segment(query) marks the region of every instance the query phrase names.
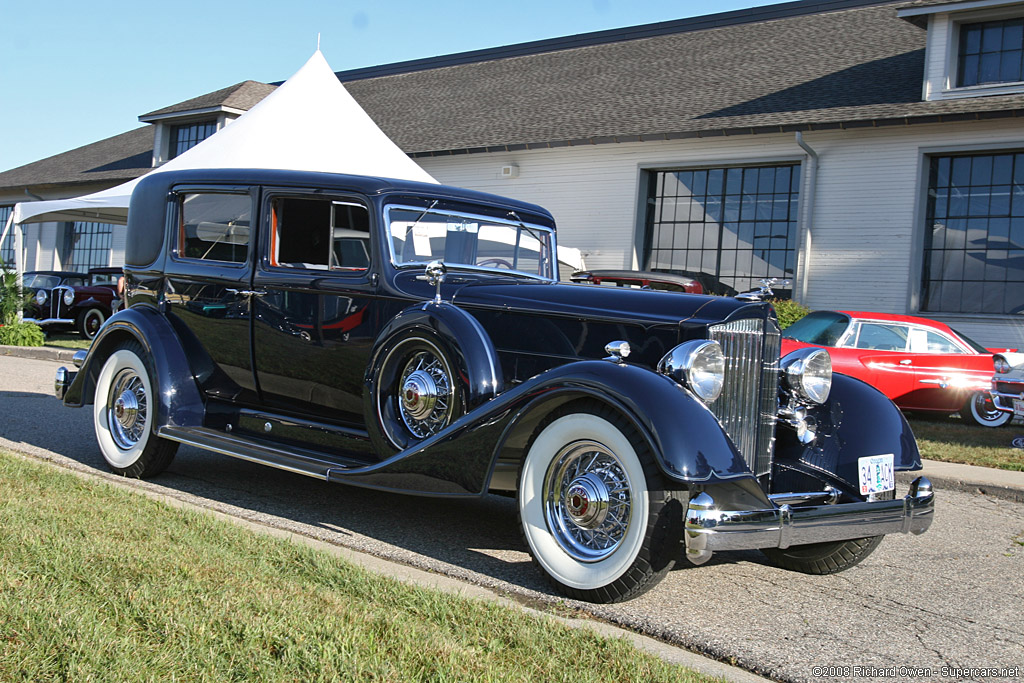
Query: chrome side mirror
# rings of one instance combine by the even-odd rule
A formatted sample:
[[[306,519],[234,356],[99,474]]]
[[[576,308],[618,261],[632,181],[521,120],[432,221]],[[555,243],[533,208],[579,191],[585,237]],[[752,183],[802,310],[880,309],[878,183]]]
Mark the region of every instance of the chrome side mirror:
[[[441,260],[436,260],[428,263],[425,269],[425,275],[429,284],[436,287],[436,291],[434,301],[435,304],[441,304],[441,285],[446,278],[447,268]]]

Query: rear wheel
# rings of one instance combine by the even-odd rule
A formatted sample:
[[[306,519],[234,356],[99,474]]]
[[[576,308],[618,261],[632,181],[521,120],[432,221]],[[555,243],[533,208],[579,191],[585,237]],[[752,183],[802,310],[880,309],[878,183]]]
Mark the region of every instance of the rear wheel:
[[[651,588],[671,569],[680,550],[683,520],[682,503],[666,488],[647,442],[625,418],[605,405],[588,402],[557,411],[538,426],[520,471],[517,496],[523,533],[533,559],[559,591],[573,598],[594,602],[616,602],[629,599]]]
[[[1001,411],[995,408],[991,393],[979,391],[972,394],[960,411],[961,416],[966,420],[978,425],[988,427],[1000,427],[1012,421],[1013,413]]]
[[[129,342],[116,350],[108,357],[97,378],[94,400],[94,427],[101,452],[112,471],[120,475],[141,478],[153,476],[163,471],[169,465],[177,450],[177,443],[158,438],[155,433],[155,394],[152,373],[141,345],[136,342]]]

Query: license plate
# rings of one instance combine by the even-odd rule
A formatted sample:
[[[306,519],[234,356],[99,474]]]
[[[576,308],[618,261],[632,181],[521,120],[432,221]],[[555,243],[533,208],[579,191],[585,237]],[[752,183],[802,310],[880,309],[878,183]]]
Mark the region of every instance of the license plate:
[[[1013,401],[1014,415],[1024,415],[1024,400],[1018,398],[1014,398]]]
[[[895,489],[894,467],[894,454],[888,454],[858,458],[860,491],[861,495],[868,495],[890,491]]]

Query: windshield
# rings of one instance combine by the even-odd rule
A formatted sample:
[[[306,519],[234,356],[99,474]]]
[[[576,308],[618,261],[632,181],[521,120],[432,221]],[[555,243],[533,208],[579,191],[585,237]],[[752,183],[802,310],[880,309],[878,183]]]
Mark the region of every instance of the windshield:
[[[434,260],[443,260],[447,266],[467,266],[479,269],[518,273],[548,279],[553,279],[553,232],[548,228],[464,213],[435,210],[427,210],[404,206],[389,206],[386,213],[389,229],[392,261],[395,265],[424,264]]]
[[[24,274],[23,285],[26,288],[41,289],[51,289],[60,283],[60,278],[54,275],[38,274]]]
[[[90,285],[116,284],[117,280],[121,275],[118,273],[92,273],[90,276]]]
[[[845,331],[850,321],[849,315],[828,311],[817,311],[809,314],[785,329],[783,333],[784,337],[807,343],[825,346],[834,346]]]

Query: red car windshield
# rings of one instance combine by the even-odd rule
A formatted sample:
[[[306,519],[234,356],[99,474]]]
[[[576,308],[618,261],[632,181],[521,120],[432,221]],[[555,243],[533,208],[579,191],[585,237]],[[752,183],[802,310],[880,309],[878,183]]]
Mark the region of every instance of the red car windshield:
[[[850,317],[844,314],[830,311],[815,311],[802,318],[784,330],[783,337],[806,343],[825,346],[834,346],[846,330],[850,322]]]

